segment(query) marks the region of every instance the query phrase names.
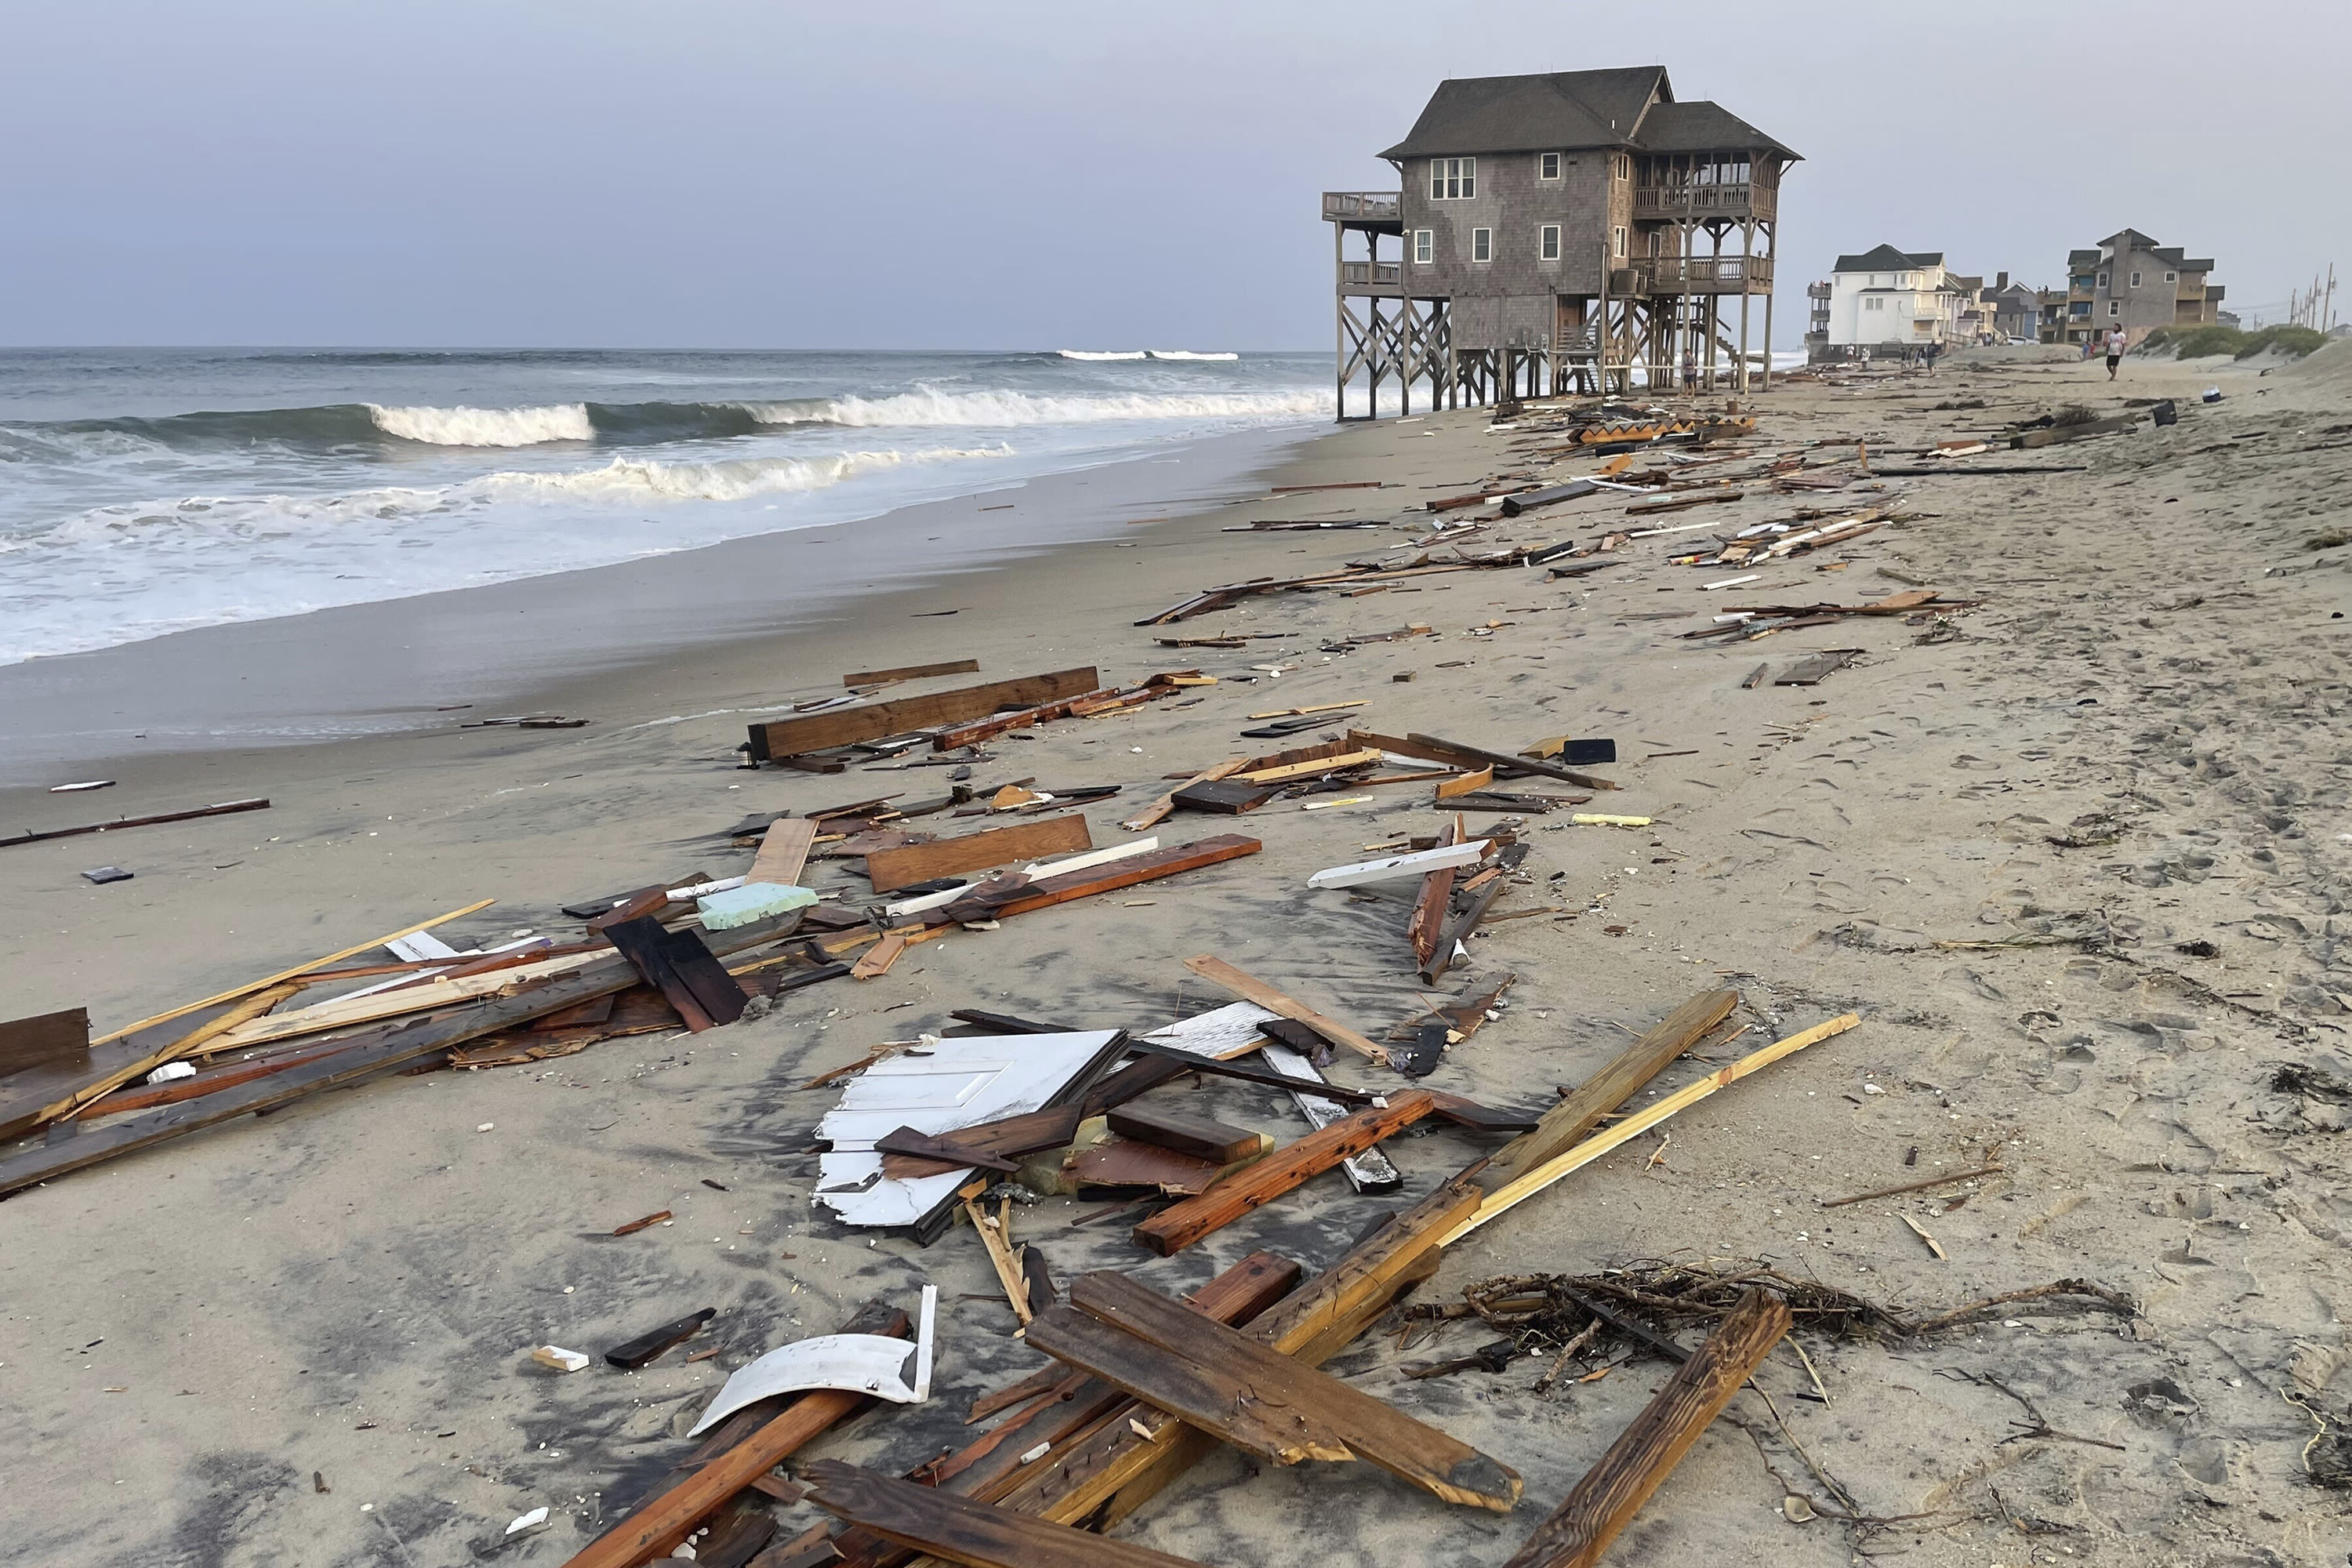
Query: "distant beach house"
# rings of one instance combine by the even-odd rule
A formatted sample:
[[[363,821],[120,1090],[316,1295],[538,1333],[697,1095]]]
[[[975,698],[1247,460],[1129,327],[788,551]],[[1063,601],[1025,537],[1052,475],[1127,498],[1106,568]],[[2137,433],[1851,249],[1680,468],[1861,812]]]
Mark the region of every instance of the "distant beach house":
[[[1826,338],[1813,348],[1811,358],[1843,358],[1853,350],[1867,347],[1876,353],[1968,342],[1977,329],[1982,279],[1962,279],[1948,271],[1942,252],[1909,253],[1883,243],[1869,251],[1839,256],[1832,271]]]
[[[2003,341],[2021,339],[2029,342],[2037,340],[2042,291],[2023,283],[2012,283],[2009,273],[2001,270],[1991,287],[1983,290],[1980,297],[1989,319],[1987,327]]]
[[[1337,278],[1339,416],[1347,418],[1349,384],[1368,384],[1375,414],[1383,383],[1395,382],[1405,412],[1420,382],[1432,407],[1562,391],[1628,388],[1638,366],[1661,389],[1675,379],[1686,353],[1709,389],[1768,381],[1780,178],[1797,153],[1711,101],[1677,101],[1662,66],[1444,80],[1405,138],[1379,155],[1399,171],[1401,191],[1325,193],[1322,216],[1333,226]]]
[[[2069,251],[2068,287],[2054,321],[2046,312],[2040,334],[2044,342],[2079,343],[2120,325],[2133,343],[2158,327],[2216,324],[2224,288],[2208,281],[2213,259],[2186,258],[2183,247],[2163,247],[2137,230],[2125,228],[2092,247]]]

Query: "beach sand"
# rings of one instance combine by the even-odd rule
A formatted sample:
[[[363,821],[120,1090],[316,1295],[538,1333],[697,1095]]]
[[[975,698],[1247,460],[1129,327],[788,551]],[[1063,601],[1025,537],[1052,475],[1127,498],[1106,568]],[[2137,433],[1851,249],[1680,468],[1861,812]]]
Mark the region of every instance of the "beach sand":
[[[2270,1087],[2287,1061],[2352,1077],[2346,743],[2352,549],[2306,547],[2343,523],[2352,401],[2331,369],[2127,363],[2125,374],[1990,354],[1849,390],[1791,383],[1759,400],[1760,448],[1867,441],[1874,462],[2066,404],[2181,398],[2178,426],[1993,458],[2083,471],[1857,483],[1836,504],[1901,502],[1910,520],[1716,594],[1650,539],[1581,582],[1522,569],[1431,576],[1374,595],[1264,596],[1159,634],[1279,633],[1244,651],[1162,649],[1134,621],[1205,585],[1374,555],[1426,530],[1403,510],[1511,467],[1522,435],[1469,412],[1342,428],[1286,455],[1266,483],[1385,482],[1214,508],[857,599],[845,614],[585,673],[531,700],[597,721],[578,731],[442,731],[116,760],[121,787],[89,795],[0,793],[12,830],[258,794],[271,811],[5,850],[0,962],[12,1016],[86,1003],[100,1029],[488,896],[451,941],[571,928],[557,904],[749,859],[724,831],[742,815],[940,789],[932,769],[815,776],[737,765],[751,716],[838,691],[843,671],[971,656],[988,679],[1094,662],[1108,682],[1196,665],[1221,679],[1201,697],[1000,738],[974,781],[1125,786],[1086,812],[1099,844],[1171,774],[1284,743],[1236,740],[1253,710],[1364,700],[1337,721],[1513,750],[1548,734],[1614,736],[1622,788],[1596,805],[1657,819],[1636,831],[1529,819],[1527,881],[1454,974],[1418,985],[1397,899],[1307,890],[1307,874],[1442,822],[1424,784],[1377,788],[1370,804],[1162,823],[1163,843],[1242,830],[1263,854],[915,947],[883,978],[794,992],[770,1016],[702,1036],[619,1038],[534,1068],[390,1078],[91,1169],[0,1204],[0,1382],[17,1432],[0,1523],[24,1563],[446,1564],[542,1504],[555,1523],[499,1560],[559,1564],[687,1451],[677,1436],[735,1365],[930,1279],[942,1292],[935,1398],[868,1415],[811,1450],[899,1471],[963,1440],[969,1397],[1036,1364],[967,1231],[922,1248],[813,1215],[813,1127],[835,1095],[793,1086],[973,1006],[1089,1027],[1147,1027],[1223,1003],[1181,960],[1211,952],[1370,1033],[1513,973],[1509,1003],[1428,1080],[1495,1104],[1541,1103],[1697,990],[1737,985],[1747,1047],[1853,1008],[1864,1024],[1721,1093],[1452,1247],[1423,1302],[1497,1274],[1590,1271],[1642,1258],[1749,1258],[1916,1309],[2076,1277],[2135,1295],[2136,1320],[2021,1318],[1913,1344],[1804,1338],[1829,1403],[1785,1349],[1758,1373],[1811,1460],[1879,1524],[1790,1523],[1783,1495],[1832,1496],[1781,1440],[1718,1423],[1612,1550],[1612,1562],[1850,1563],[1860,1547],[1927,1564],[2342,1563],[2352,1526],[2305,1467],[2347,1418],[2345,1105]],[[1328,1369],[1518,1468],[1528,1494],[1514,1516],[1445,1507],[1365,1465],[1265,1468],[1221,1449],[1117,1532],[1205,1563],[1501,1563],[1665,1380],[1655,1357],[1536,1394],[1543,1361],[1416,1382],[1398,1368],[1493,1337],[1474,1322],[1409,1351],[1368,1333]],[[1150,1259],[1085,1202],[1043,1199],[1013,1220],[1060,1278],[1108,1268],[1180,1291],[1260,1247],[1318,1266],[1492,1144],[1442,1125],[1391,1141],[1404,1191],[1366,1199],[1329,1174],[1171,1259]],[[1917,584],[1983,604],[1930,626],[1861,618],[1734,645],[1678,638],[1731,604],[1859,599]],[[718,1358],[556,1375],[528,1359],[546,1342],[591,1352],[706,1305]],[[1596,538],[1624,518],[1606,494],[1470,535],[1473,543]],[[1305,1124],[1245,1084],[1160,1091],[1287,1141]],[[1818,688],[1740,684],[1829,647],[1864,651]],[[1822,1200],[1992,1163],[1976,1184],[1824,1210]],[[1223,533],[1239,521],[1357,515],[1399,527],[1329,533]],[[1754,487],[1698,520],[1733,530],[1810,503]],[[667,561],[727,600],[750,549]],[[2006,1379],[2063,1437],[2022,1437],[2021,1403],[1960,1373]],[[1442,636],[1325,652],[1414,621]],[[856,900],[863,882],[830,861],[814,879]],[[667,1207],[675,1222],[614,1239],[614,1225]],[[78,873],[105,861],[137,878],[92,888]],[[1341,1081],[1392,1081],[1343,1059]]]

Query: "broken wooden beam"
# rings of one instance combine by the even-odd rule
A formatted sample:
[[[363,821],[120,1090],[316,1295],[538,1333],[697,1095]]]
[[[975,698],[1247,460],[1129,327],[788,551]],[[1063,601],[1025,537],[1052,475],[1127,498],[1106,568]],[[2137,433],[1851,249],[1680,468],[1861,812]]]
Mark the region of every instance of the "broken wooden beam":
[[[1263,1134],[1203,1117],[1153,1108],[1127,1105],[1109,1109],[1107,1113],[1108,1131],[1125,1138],[1137,1139],[1223,1166],[1256,1156],[1264,1145]]]
[[[1434,1098],[1420,1089],[1407,1089],[1390,1095],[1386,1106],[1368,1106],[1300,1139],[1215,1184],[1201,1195],[1175,1205],[1137,1226],[1131,1235],[1138,1244],[1161,1256],[1170,1256],[1200,1241],[1261,1205],[1293,1190],[1313,1177],[1436,1110]]]
[[[1094,845],[1084,816],[1073,813],[1064,816],[1042,817],[1007,826],[985,829],[953,838],[874,850],[864,858],[873,889],[878,893],[1029,858],[1087,850]]]
[[[1141,831],[1160,822],[1174,810],[1176,795],[1184,789],[1223,779],[1250,765],[1247,759],[1232,759],[1196,774],[1120,823],[1121,827],[1132,832]]]
[[[1507,1563],[1504,1568],[1591,1568],[1745,1384],[1790,1327],[1792,1314],[1779,1296],[1750,1288],[1700,1349],[1682,1363],[1651,1401]]]
[[[1114,688],[1098,688],[939,731],[930,741],[933,751],[949,751],[978,745],[995,736],[1062,718],[1080,715],[1118,703],[1122,695]]]
[[[1700,992],[1631,1043],[1544,1114],[1537,1127],[1496,1152],[1480,1174],[1487,1188],[1498,1187],[1518,1173],[1536,1167],[1580,1142],[1675,1060],[1721,1024],[1741,999],[1736,988]]]
[[[845,687],[879,685],[952,674],[977,673],[981,668],[978,660],[973,658],[960,659],[846,674],[841,679]]]
[[[31,830],[0,839],[0,847],[87,835],[100,834],[124,829],[269,808],[271,802],[266,797],[252,797],[184,810],[121,818],[109,822],[50,830]]]
[[[1349,743],[1472,769],[1493,764],[1500,774],[1510,773],[1540,774],[1590,789],[1619,789],[1617,783],[1595,775],[1571,770],[1543,760],[1515,756],[1417,733],[1400,738],[1351,729],[1348,734]]]
[[[801,1468],[808,1501],[880,1537],[970,1568],[1197,1568],[1187,1560],[1021,1513],[1007,1510],[839,1461],[819,1460]]]
[[[736,1021],[750,999],[740,983],[719,963],[699,932],[688,927],[669,931],[650,915],[614,924],[604,932],[648,984],[655,985],[678,1012],[689,1030],[697,1033]]]
[[[755,763],[981,719],[1008,706],[1024,708],[1099,689],[1098,672],[1091,666],[1002,680],[949,691],[854,706],[750,726],[750,756]]]
[[[1028,1334],[1029,1343],[1252,1454],[1278,1464],[1363,1458],[1449,1502],[1509,1512],[1521,1493],[1517,1473],[1456,1439],[1306,1364],[1118,1274],[1098,1271],[1073,1282],[1069,1302],[1039,1317]]]
[[[971,893],[933,913],[946,923],[1000,919],[1174,875],[1261,851],[1262,841],[1236,835],[1217,835],[1074,872],[1008,887],[977,886]]]

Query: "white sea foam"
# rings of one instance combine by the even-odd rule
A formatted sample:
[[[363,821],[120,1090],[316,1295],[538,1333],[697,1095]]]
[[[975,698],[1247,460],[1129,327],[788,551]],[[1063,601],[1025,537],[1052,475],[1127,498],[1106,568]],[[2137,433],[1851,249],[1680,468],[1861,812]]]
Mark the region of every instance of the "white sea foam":
[[[737,458],[706,462],[683,462],[618,458],[599,468],[557,472],[503,472],[488,476],[481,482],[506,491],[582,496],[648,496],[667,500],[735,500],[763,495],[821,489],[865,473],[912,464],[1010,456],[1010,447],[972,449],[945,448],[916,452],[877,450],[805,458]]]
[[[1236,352],[1199,352],[1169,350],[1171,351],[1148,351],[1150,357],[1156,360],[1171,361],[1208,361],[1225,362],[1237,361],[1240,357]]]
[[[943,427],[964,426],[999,427],[1043,425],[1076,425],[1130,420],[1281,418],[1322,413],[1330,404],[1327,391],[1299,388],[1254,393],[1189,393],[1052,395],[1009,390],[951,392],[929,386],[879,398],[841,397],[823,403],[748,403],[741,405],[758,421],[775,424],[824,423],[856,427],[914,426]]]
[[[1092,362],[1139,361],[1150,357],[1150,351],[1141,350],[1129,351],[1085,351],[1065,349],[1057,351],[1060,357],[1073,361]]]
[[[501,408],[368,405],[373,424],[391,436],[430,445],[482,447],[514,447],[551,441],[593,439],[594,432],[584,403],[551,405]]]

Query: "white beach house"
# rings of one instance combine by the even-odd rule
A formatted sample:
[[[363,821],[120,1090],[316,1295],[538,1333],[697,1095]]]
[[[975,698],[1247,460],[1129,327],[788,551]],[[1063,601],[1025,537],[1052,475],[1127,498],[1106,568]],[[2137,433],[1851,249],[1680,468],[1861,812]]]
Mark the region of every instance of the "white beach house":
[[[1961,314],[1976,308],[1971,291],[1948,271],[1942,253],[1906,253],[1884,243],[1868,252],[1839,256],[1832,272],[1829,309],[1827,346],[1834,352],[1860,344],[1873,349],[1922,347],[1962,339]]]

